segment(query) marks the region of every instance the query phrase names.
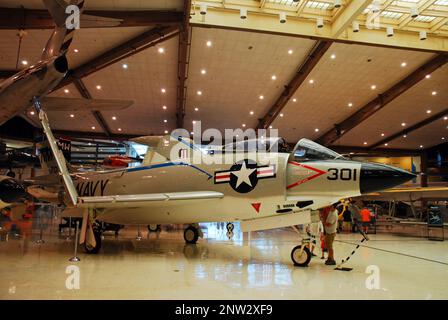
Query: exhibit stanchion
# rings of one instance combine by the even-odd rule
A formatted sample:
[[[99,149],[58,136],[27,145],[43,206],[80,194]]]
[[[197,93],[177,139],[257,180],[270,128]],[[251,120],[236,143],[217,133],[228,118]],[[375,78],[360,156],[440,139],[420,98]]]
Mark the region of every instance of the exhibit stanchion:
[[[43,234],[42,217],[42,212],[39,212],[39,224],[40,230],[39,239],[34,242],[37,244],[43,244],[46,242],[43,239]]]
[[[353,268],[345,267],[342,266],[351,259],[351,258],[360,247],[360,245],[359,243],[356,247],[350,254],[347,258],[342,260],[340,264],[338,264],[336,268],[333,270],[344,271],[349,271],[353,270]],[[356,223],[356,226],[358,230],[363,237],[362,241],[361,239],[361,244],[366,241],[370,240],[369,239],[362,229],[358,223]]]
[[[73,218],[69,217],[68,225],[68,229],[69,229],[68,235],[66,239],[68,242],[71,238],[71,233],[72,223],[72,219]]]
[[[79,262],[81,260],[77,255],[78,240],[79,230],[79,221],[76,221],[75,241],[74,251],[74,255],[73,257],[69,259],[69,261],[74,262]]]
[[[142,239],[142,238],[140,230],[140,225],[138,225],[137,228],[137,235],[136,239],[137,241],[141,241]]]

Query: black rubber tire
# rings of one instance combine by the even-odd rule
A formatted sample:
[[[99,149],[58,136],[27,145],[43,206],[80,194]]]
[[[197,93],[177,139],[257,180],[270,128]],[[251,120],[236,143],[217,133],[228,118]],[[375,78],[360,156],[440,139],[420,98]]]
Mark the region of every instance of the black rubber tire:
[[[291,254],[291,258],[294,264],[294,266],[304,267],[308,266],[309,263],[311,259],[311,254],[310,250],[306,247],[304,247],[302,255],[305,254],[306,254],[306,259],[302,258],[304,257],[300,257],[301,259],[299,260],[297,256],[295,255],[299,253],[302,247],[303,246],[299,245],[292,249]]]
[[[151,224],[147,225],[147,228],[149,232],[157,232],[161,230],[161,225],[157,224],[155,229],[153,228],[152,227],[156,224]]]
[[[91,247],[87,245],[87,242],[84,242],[84,252],[88,254],[95,254],[99,253],[100,249],[101,249],[102,239],[101,240],[102,233],[98,231],[94,230],[94,235],[96,243],[96,245],[95,247]]]
[[[196,244],[198,239],[199,239],[199,233],[198,229],[192,226],[188,226],[184,231],[184,239],[187,244]]]

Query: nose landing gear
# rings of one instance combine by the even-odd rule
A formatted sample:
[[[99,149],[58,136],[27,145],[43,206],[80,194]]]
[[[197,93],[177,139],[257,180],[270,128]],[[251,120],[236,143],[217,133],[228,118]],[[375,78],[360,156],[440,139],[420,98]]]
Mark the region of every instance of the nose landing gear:
[[[308,243],[310,243],[310,238],[302,238],[302,244],[297,246],[292,249],[291,254],[291,258],[294,264],[294,266],[304,267],[308,266],[309,263],[311,259],[311,253],[308,247],[307,246]],[[302,233],[294,226],[291,227],[300,235],[302,235]]]

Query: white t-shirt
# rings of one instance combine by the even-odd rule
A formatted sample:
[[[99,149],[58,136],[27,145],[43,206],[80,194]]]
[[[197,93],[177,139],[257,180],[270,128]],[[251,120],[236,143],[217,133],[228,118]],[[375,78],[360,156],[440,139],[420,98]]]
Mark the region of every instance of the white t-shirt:
[[[334,211],[330,211],[327,217],[326,222],[324,225],[326,233],[328,234],[332,234],[337,232],[338,222],[338,211],[336,210],[332,210]],[[330,226],[326,225],[328,224],[332,224]]]

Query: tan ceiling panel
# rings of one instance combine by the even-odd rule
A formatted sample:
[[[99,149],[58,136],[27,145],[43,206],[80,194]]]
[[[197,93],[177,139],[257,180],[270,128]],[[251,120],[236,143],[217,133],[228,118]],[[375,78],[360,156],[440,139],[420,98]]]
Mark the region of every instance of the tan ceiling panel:
[[[273,124],[287,140],[293,142],[303,137],[315,139],[359,109],[378,94],[384,91],[403,78],[426,61],[431,58],[433,54],[411,51],[354,45],[350,45],[335,43],[330,48],[312,72],[305,83],[298,89],[295,95],[297,102],[290,101],[283,110],[284,118],[278,118]],[[406,68],[401,66],[401,62],[407,62]],[[375,90],[370,89],[372,85],[376,86]],[[319,129],[318,133],[314,129]],[[314,83],[310,84],[311,79]],[[350,102],[353,106],[349,107]]]
[[[371,117],[346,134],[338,141],[334,144],[341,145],[347,145],[364,146],[364,142],[368,142],[368,146],[381,140],[392,134],[396,133],[448,108],[448,65],[446,65],[431,74],[431,78],[423,80],[393,101]],[[429,146],[437,144],[438,140],[434,141],[429,141],[425,144]],[[380,137],[383,132],[385,137]],[[438,93],[435,95],[431,94],[434,92]],[[402,127],[402,123],[407,124]]]
[[[191,55],[189,69],[185,123],[190,130],[192,120],[202,120],[203,129],[209,128],[226,129],[241,128],[243,123],[250,127],[256,127],[258,121],[283,90],[285,85],[289,82],[298,66],[302,63],[306,55],[316,41],[263,34],[213,29],[193,28]],[[211,48],[206,45],[207,41],[213,42]],[[293,50],[293,54],[288,54],[288,50]],[[199,108],[198,112],[193,111],[195,107]],[[202,91],[202,95],[197,95],[198,91]],[[250,115],[250,111],[254,111],[254,115]],[[206,74],[200,72],[204,69]],[[265,99],[260,99],[261,94]],[[275,81],[271,78],[275,75]]]

